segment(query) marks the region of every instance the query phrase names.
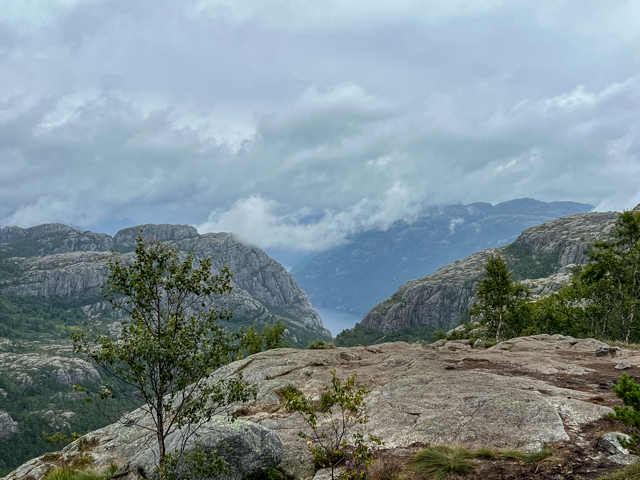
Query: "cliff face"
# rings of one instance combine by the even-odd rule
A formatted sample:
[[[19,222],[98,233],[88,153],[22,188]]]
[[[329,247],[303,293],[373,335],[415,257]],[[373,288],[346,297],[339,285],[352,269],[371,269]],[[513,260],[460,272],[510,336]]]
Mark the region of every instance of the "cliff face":
[[[526,230],[511,244],[495,249],[488,249],[451,263],[423,278],[409,281],[399,287],[396,293],[372,309],[362,321],[360,325],[388,334],[425,324],[440,328],[458,323],[468,311],[472,303],[476,283],[490,254],[497,253],[505,256],[519,279],[542,279],[558,273],[568,265],[585,263],[587,250],[593,242],[606,236],[614,224],[619,213],[613,212],[595,212],[591,213],[576,214],[549,221]],[[557,283],[557,279],[550,278],[548,282],[539,280],[534,284],[540,292],[553,287],[546,284]]]
[[[117,233],[113,239],[107,235],[81,232],[60,224],[51,224],[24,230],[16,227],[6,227],[0,231],[0,247],[11,257],[3,259],[4,271],[0,285],[0,293],[44,297],[69,297],[86,301],[88,307],[98,301],[108,271],[107,260],[113,254],[106,250],[117,249],[125,263],[133,260],[136,235],[143,229],[144,237],[152,237],[171,244],[182,252],[193,252],[200,258],[210,256],[217,268],[227,265],[233,273],[233,293],[224,300],[238,322],[266,322],[282,316],[289,323],[306,331],[303,335],[329,338],[329,333],[324,329],[320,318],[303,291],[298,288],[292,275],[277,262],[270,258],[259,248],[230,233],[198,234],[195,228],[184,225],[145,225],[126,229]]]
[[[521,199],[494,205],[483,203],[426,208],[413,223],[397,222],[384,231],[376,230],[355,235],[348,243],[319,254],[307,263],[292,270],[300,287],[305,290],[315,305],[349,310],[363,315],[396,290],[397,286],[411,279],[423,277],[452,262],[484,249],[501,247],[513,241],[526,229],[558,217],[591,211],[593,206],[571,202],[542,202],[531,199]]]

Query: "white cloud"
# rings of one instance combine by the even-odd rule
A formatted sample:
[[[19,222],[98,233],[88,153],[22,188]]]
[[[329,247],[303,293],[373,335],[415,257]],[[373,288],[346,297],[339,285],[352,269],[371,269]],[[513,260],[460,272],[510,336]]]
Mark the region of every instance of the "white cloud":
[[[212,212],[207,222],[196,226],[200,233],[227,231],[237,233],[244,238],[265,248],[281,248],[306,251],[320,251],[343,243],[350,234],[369,229],[386,229],[395,221],[402,218],[412,221],[421,209],[419,201],[407,188],[396,182],[381,198],[375,199],[364,198],[355,205],[346,208],[340,212],[325,210],[320,220],[304,221],[309,216],[310,210],[305,208],[283,214],[277,214],[284,209],[276,201],[256,195],[238,200],[229,210]]]

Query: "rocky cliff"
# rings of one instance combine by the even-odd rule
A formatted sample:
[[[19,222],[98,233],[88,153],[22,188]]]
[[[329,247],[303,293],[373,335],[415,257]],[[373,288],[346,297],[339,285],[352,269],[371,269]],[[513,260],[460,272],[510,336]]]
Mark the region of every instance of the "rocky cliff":
[[[365,398],[369,420],[365,432],[383,437],[385,458],[406,461],[421,448],[430,444],[451,444],[474,448],[492,448],[537,451],[547,444],[553,450],[553,461],[529,464],[516,461],[478,460],[474,474],[464,477],[470,479],[594,479],[624,462],[633,461],[636,457],[607,451],[599,435],[608,431],[626,433],[625,427],[607,418],[612,406],[621,404],[610,388],[620,372],[614,367],[621,362],[631,366],[632,376],[640,360],[639,352],[620,348],[614,356],[596,356],[596,348],[608,346],[594,339],[578,339],[556,335],[538,335],[513,339],[486,350],[471,348],[466,341],[441,341],[425,346],[399,342],[363,347],[311,350],[280,349],[261,353],[223,367],[211,376],[211,381],[227,379],[239,372],[258,388],[257,400],[235,408],[238,424],[231,426],[220,420],[208,425],[200,440],[206,445],[217,444],[219,438],[230,438],[237,453],[231,465],[244,475],[249,464],[263,470],[278,460],[283,471],[297,479],[311,479],[314,473],[308,445],[297,433],[309,429],[298,415],[284,410],[279,404],[282,388],[293,385],[310,397],[319,398],[325,385],[330,385],[332,368],[341,380],[357,372],[358,385],[365,385],[370,391]],[[113,462],[119,467],[118,478],[133,479],[145,466],[141,458],[151,458],[154,440],[149,432],[132,424],[131,419],[144,423],[144,412],[136,411],[114,424],[92,432],[68,446],[59,454],[51,454],[31,460],[6,477],[41,479],[47,469],[71,461],[82,453],[82,441],[95,469],[103,469]],[[226,479],[243,478],[239,473]]]
[[[423,325],[430,325],[440,328],[459,323],[465,317],[472,302],[476,283],[490,254],[499,253],[506,257],[516,276],[521,279],[542,279],[561,272],[562,268],[574,264],[585,264],[587,250],[593,242],[606,236],[617,218],[618,212],[594,212],[566,216],[527,229],[512,243],[501,248],[484,250],[444,266],[431,275],[404,283],[394,294],[371,310],[361,322],[362,326],[388,334]],[[545,281],[534,282],[539,293],[550,288],[549,284],[559,282],[555,277]]]
[[[475,252],[489,248],[497,248],[514,241],[523,230],[550,220],[572,214],[591,211],[593,206],[571,202],[542,202],[531,199],[520,199],[493,205],[486,203],[478,203],[427,208],[411,224],[400,220],[385,230],[372,230],[355,235],[345,244],[321,253],[306,263],[295,266],[292,270],[299,285],[309,296],[314,305],[348,310],[364,316],[368,311],[393,293],[399,285],[409,280],[422,277],[453,261],[463,258]]]
[[[136,237],[142,230],[145,237],[152,237],[171,244],[183,252],[194,252],[199,258],[211,256],[217,268],[227,265],[233,273],[233,293],[225,301],[234,314],[236,322],[266,322],[281,318],[290,324],[295,339],[305,342],[311,337],[330,339],[330,333],[323,328],[320,318],[303,291],[298,288],[292,275],[257,247],[230,233],[216,233],[199,235],[195,228],[184,225],[144,225],[121,230],[112,238],[106,235],[78,231],[64,225],[51,224],[29,229],[6,227],[0,230],[0,247],[6,252],[2,262],[4,273],[0,282],[0,293],[17,295],[47,297],[69,297],[86,301],[88,307],[98,300],[108,271],[107,260],[112,254],[108,251],[112,248],[120,252],[124,262],[132,260]],[[101,312],[93,308],[94,314]]]

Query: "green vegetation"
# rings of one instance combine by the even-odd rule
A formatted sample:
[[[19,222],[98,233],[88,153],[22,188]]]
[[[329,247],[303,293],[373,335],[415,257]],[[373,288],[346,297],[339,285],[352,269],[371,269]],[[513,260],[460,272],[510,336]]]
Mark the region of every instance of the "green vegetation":
[[[229,334],[217,322],[230,319],[231,313],[214,308],[212,295],[221,295],[231,291],[231,272],[225,267],[215,276],[211,271],[212,261],[207,258],[196,263],[193,253],[181,262],[178,250],[154,240],[145,241],[140,234],[137,239],[135,261],[126,266],[118,256],[110,258],[105,297],[113,307],[127,316],[117,341],[103,334],[90,338],[85,332],[73,334],[74,351],[82,354],[109,373],[109,380],[128,387],[125,398],[133,408],[145,405],[152,420],[152,430],[157,437],[159,457],[156,467],[161,478],[169,478],[183,452],[167,452],[165,444],[167,437],[188,423],[190,435],[214,415],[225,412],[230,404],[246,401],[256,393],[240,376],[215,383],[207,383],[208,375],[240,354],[240,343],[237,335]],[[103,400],[116,394],[113,385],[105,383],[95,394]],[[208,476],[221,466],[211,458],[201,459]]]
[[[327,342],[323,340],[317,340],[309,343],[308,349],[332,349],[336,347],[333,343]]]
[[[240,349],[239,353],[234,357],[241,359],[245,357],[262,351],[280,348],[285,348],[289,346],[284,337],[287,326],[283,321],[278,321],[272,325],[265,325],[260,333],[254,324],[247,331],[241,330],[240,332],[241,338]]]
[[[474,454],[466,448],[441,445],[437,445],[428,447],[416,454],[410,466],[411,469],[421,474],[433,477],[438,480],[442,480],[453,474],[462,475],[468,474],[475,469]]]
[[[504,254],[513,261],[512,277],[517,280],[543,278],[555,273],[558,266],[559,253],[550,254],[540,253],[534,254],[530,247],[521,243],[515,242],[505,247]]]
[[[8,295],[0,294],[0,337],[10,339],[18,339],[41,340],[48,338],[68,338],[73,331],[86,324],[87,317],[80,306],[90,302],[66,298],[49,298]]]
[[[315,401],[301,393],[295,386],[289,385],[280,391],[282,405],[288,411],[297,412],[311,429],[311,433],[299,432],[300,438],[309,439],[308,443],[316,468],[330,468],[332,479],[339,478],[337,468],[341,466],[342,472],[348,479],[352,480],[364,478],[373,460],[374,446],[382,444],[382,438],[364,434],[362,427],[368,420],[365,409],[364,396],[369,392],[365,387],[356,388],[356,373],[342,382],[336,376],[335,369],[331,368],[332,382],[331,386],[325,386],[324,391],[319,401]],[[347,453],[348,431],[352,431],[353,449]],[[322,421],[318,421],[318,415],[322,416]]]
[[[528,463],[535,463],[543,461],[552,456],[552,450],[548,447],[544,447],[540,452],[526,453],[515,450],[507,450],[499,451],[489,448],[482,448],[474,452],[463,447],[442,445],[434,445],[426,448],[416,454],[409,467],[413,471],[431,478],[442,480],[450,476],[460,477],[470,473],[478,466],[473,459],[478,459],[490,461],[503,460],[511,460]]]
[[[640,463],[637,463],[630,465],[614,471],[599,477],[595,480],[640,480]]]
[[[625,407],[614,406],[614,413],[609,414],[612,419],[617,420],[635,429],[631,434],[631,441],[620,440],[621,445],[632,450],[636,450],[640,444],[640,386],[626,374],[622,374],[618,379],[617,383],[613,385],[613,390],[617,397],[622,398]]]
[[[32,385],[23,385],[3,372],[0,376],[0,387],[7,395],[0,395],[0,410],[8,413],[19,425],[18,433],[9,441],[0,441],[0,476],[4,476],[28,460],[54,450],[61,448],[61,444],[52,445],[45,437],[61,439],[62,435],[71,438],[74,432],[84,433],[104,426],[110,423],[108,417],[98,414],[95,407],[86,403],[80,396],[63,387],[52,377],[41,378]],[[122,403],[111,402],[103,406],[108,414],[117,415],[122,407]],[[72,416],[67,417],[60,415],[64,412],[73,412]]]
[[[479,319],[480,323],[487,328],[488,335],[495,335],[495,341],[500,340],[503,327],[508,325],[512,327],[519,322],[519,311],[524,304],[529,292],[524,286],[512,280],[506,261],[498,255],[491,255],[484,267],[485,271],[482,279],[478,282],[476,290],[476,301],[470,310],[471,315]]]
[[[117,470],[117,465],[112,464],[104,471],[100,473],[92,469],[75,468],[71,466],[66,465],[55,468],[46,473],[42,480],[106,480],[112,477]]]
[[[359,322],[351,329],[346,329],[337,335],[334,344],[339,347],[349,347],[359,345],[371,345],[385,342],[404,341],[408,343],[414,343],[418,341],[424,341],[429,343],[434,341],[434,336],[436,332],[436,328],[429,325],[423,325],[391,334],[386,335],[378,331],[363,327]]]

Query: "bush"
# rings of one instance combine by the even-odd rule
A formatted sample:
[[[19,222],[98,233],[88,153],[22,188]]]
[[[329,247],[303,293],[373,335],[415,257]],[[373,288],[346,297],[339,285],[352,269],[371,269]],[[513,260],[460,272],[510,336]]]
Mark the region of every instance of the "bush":
[[[609,414],[612,419],[617,420],[631,427],[635,428],[636,431],[631,433],[631,441],[620,440],[620,444],[624,447],[634,450],[640,445],[640,436],[637,431],[640,431],[640,386],[626,374],[622,374],[618,379],[618,383],[613,385],[613,390],[617,396],[623,400],[625,407],[614,406],[614,413]]]
[[[364,397],[369,391],[365,388],[355,388],[356,373],[349,377],[342,383],[336,376],[335,369],[331,368],[332,382],[330,387],[326,385],[320,400],[314,400],[304,395],[294,385],[287,385],[278,393],[283,397],[280,402],[286,410],[299,413],[312,431],[308,434],[301,431],[297,434],[304,439],[309,439],[308,444],[316,468],[330,468],[332,480],[337,478],[336,468],[341,467],[345,477],[351,480],[360,479],[366,476],[367,471],[373,460],[373,445],[382,445],[382,439],[372,435],[365,435],[361,428],[368,420],[366,415]],[[353,439],[353,446],[347,447],[349,431]],[[319,413],[324,421],[318,422]]]
[[[309,343],[308,349],[331,349],[336,348],[334,344],[323,340],[317,340]]]

